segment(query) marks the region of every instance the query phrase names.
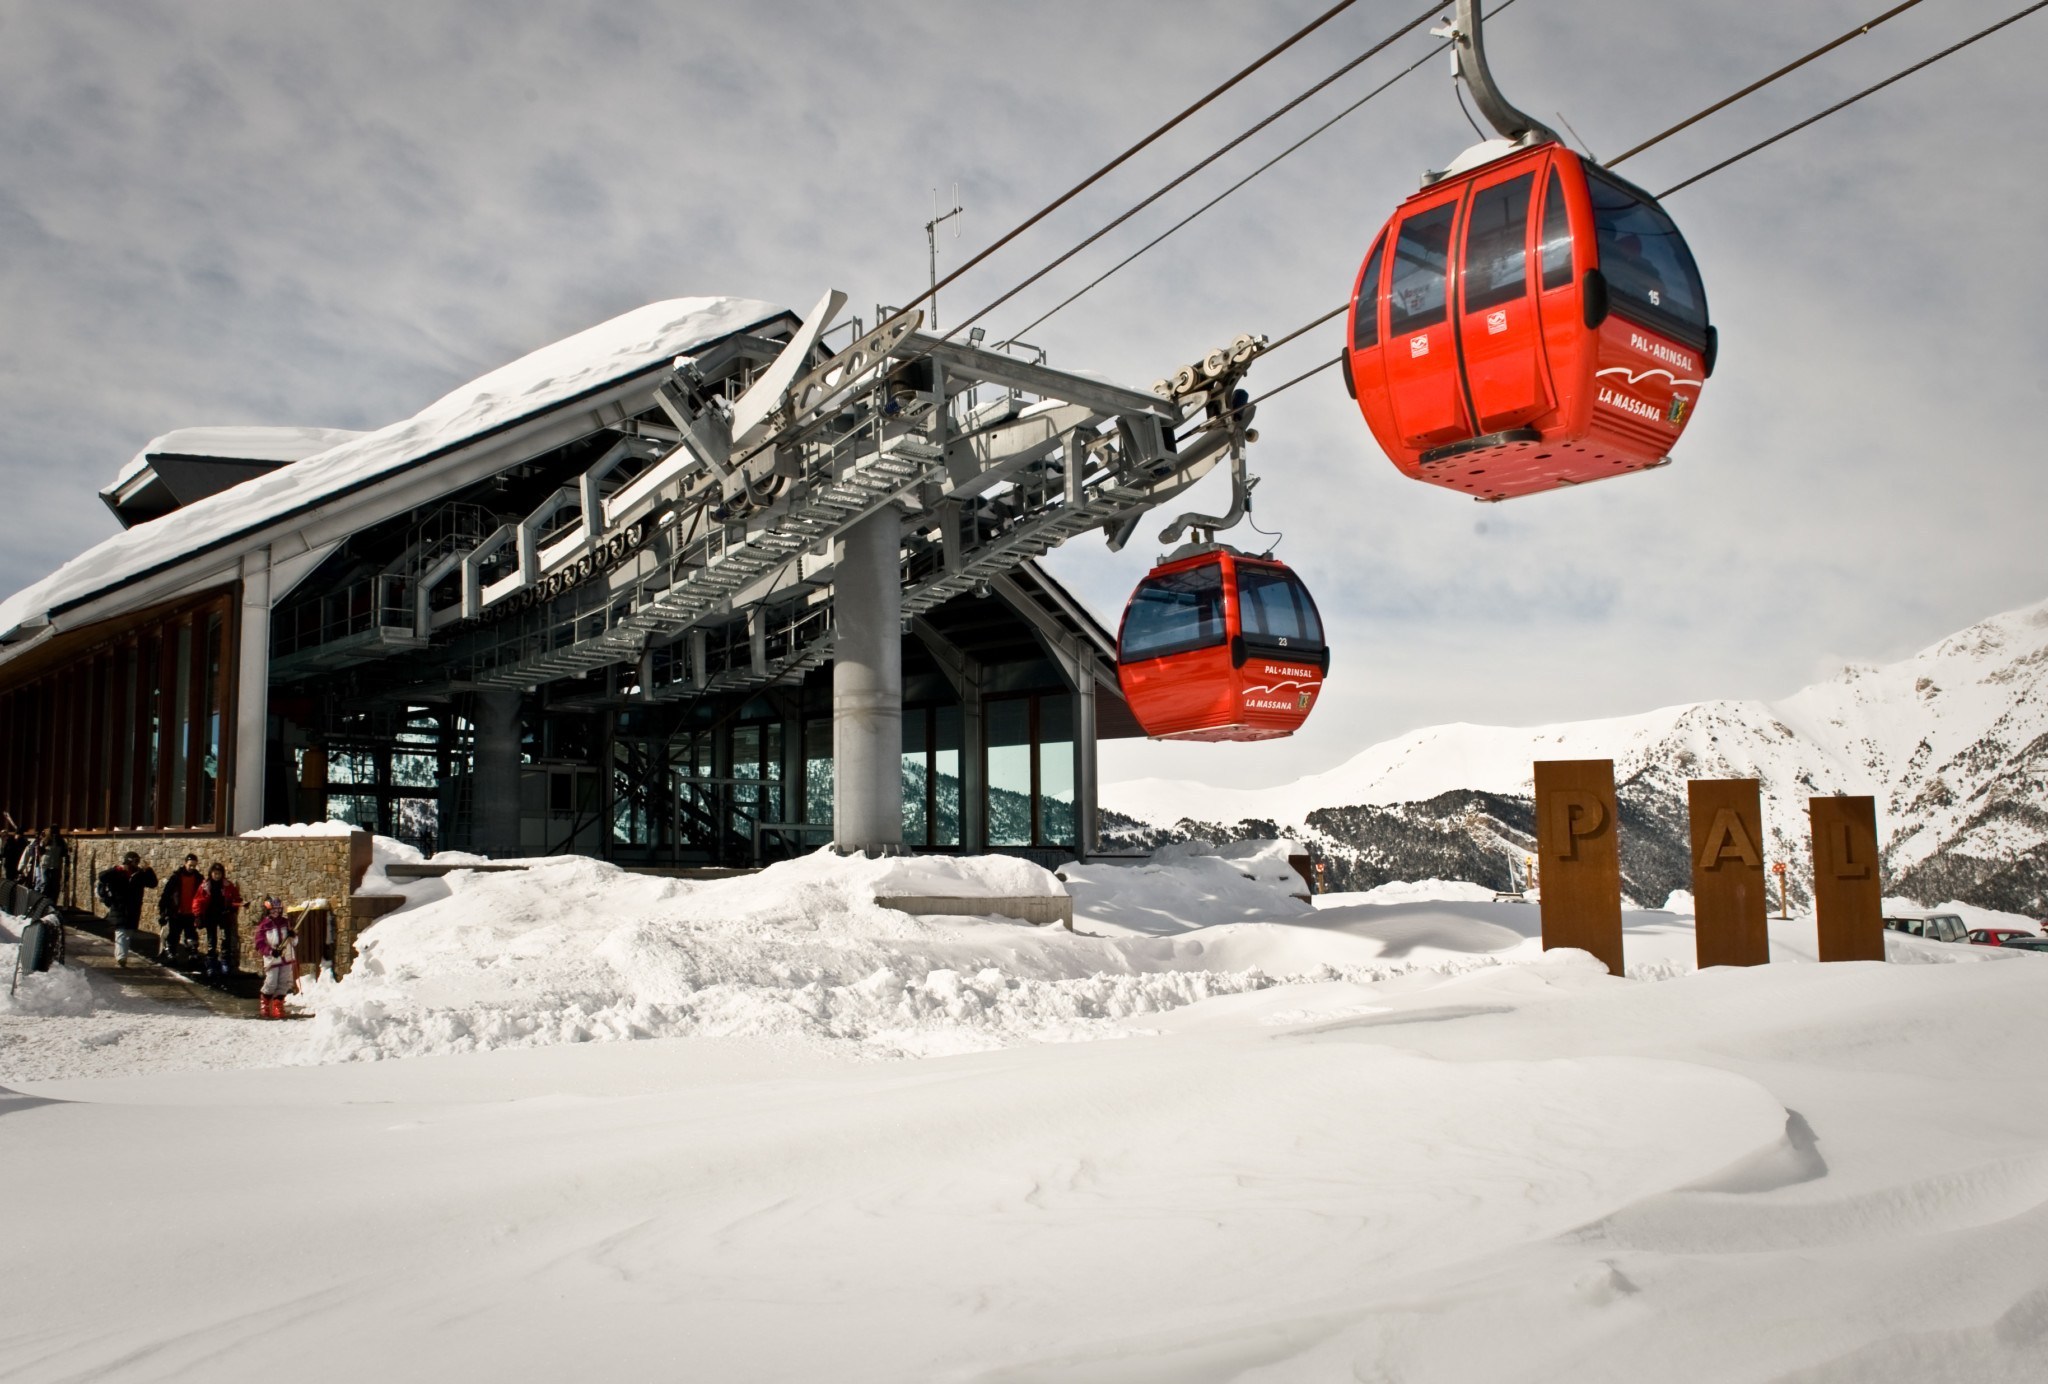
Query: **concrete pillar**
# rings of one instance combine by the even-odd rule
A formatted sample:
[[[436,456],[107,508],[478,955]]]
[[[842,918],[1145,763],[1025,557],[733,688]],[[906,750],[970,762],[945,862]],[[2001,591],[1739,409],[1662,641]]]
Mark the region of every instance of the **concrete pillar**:
[[[833,681],[834,807],[835,845],[843,850],[900,848],[902,841],[901,724],[902,720],[900,518],[890,506],[845,531],[835,570],[835,639]]]
[[[521,694],[516,688],[484,687],[475,692],[475,736],[472,778],[475,850],[487,856],[512,856],[520,852]]]
[[[230,828],[236,835],[264,825],[268,732],[268,670],[271,636],[271,577],[269,548],[244,555],[242,564],[237,661],[234,766]]]

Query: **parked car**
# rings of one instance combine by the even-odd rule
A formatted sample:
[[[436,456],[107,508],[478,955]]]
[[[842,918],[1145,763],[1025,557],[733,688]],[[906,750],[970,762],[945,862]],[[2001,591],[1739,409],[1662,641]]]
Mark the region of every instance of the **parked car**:
[[[1989,946],[2005,946],[2017,939],[2037,938],[2040,934],[2024,929],[2008,927],[1989,927],[1970,930],[1967,940],[1973,944]]]
[[[1969,929],[1961,917],[1953,914],[1929,913],[1884,918],[1885,928],[1914,936],[1942,942],[1959,943],[1968,940]]]
[[[2048,954],[2048,936],[2018,936],[2002,944],[2008,949]]]

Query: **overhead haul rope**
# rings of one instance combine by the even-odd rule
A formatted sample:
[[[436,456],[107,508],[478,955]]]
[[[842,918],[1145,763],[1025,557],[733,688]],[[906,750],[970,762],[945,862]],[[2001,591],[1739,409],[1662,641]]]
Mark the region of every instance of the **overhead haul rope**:
[[[1437,13],[1440,4],[1432,3],[1421,13],[1164,184],[965,319],[960,326],[965,327],[989,314],[1182,184],[1421,25]],[[1022,331],[1028,331],[1046,319],[1042,317]]]
[[[2048,0],[2036,0],[2036,2],[1958,42],[1753,145],[1658,194],[1660,199],[1702,180],[1795,133],[1930,65],[1957,52],[2047,6]]]
[[[1603,166],[1611,168],[1806,65],[1838,47],[1874,29],[1888,20],[1918,4],[1921,0],[1907,0],[1895,7],[1713,104],[1607,161]]]
[[[1291,155],[1450,47],[1450,41],[1436,46],[1398,73],[1312,130],[1057,304],[1011,336],[1012,341],[1033,330],[1179,231],[1284,159]],[[1423,22],[1419,20],[1410,23],[1372,51],[1377,51]],[[1486,17],[1498,14],[1516,1],[1503,0]],[[1441,7],[1432,5],[1430,13]]]
[[[932,299],[940,291],[1071,200],[1358,1],[1340,0],[1334,5],[1180,112],[993,242],[909,302],[911,309]]]
[[[1957,52],[2037,11],[2048,7],[2048,0],[2036,0],[2033,4],[1809,117],[1676,184],[1657,195],[1659,200],[1692,185],[1922,69]],[[1234,408],[1231,415],[1252,407],[1339,363],[1340,357],[1334,357]],[[1282,337],[1268,347],[1269,351],[1289,342],[1348,310],[1347,302]],[[1815,53],[1824,52],[1845,41],[1838,38]],[[1780,71],[1789,71],[1807,60],[1802,59]],[[1704,115],[1729,103],[1725,101],[1700,114]],[[1891,15],[1887,14],[1872,22],[1872,26]],[[1199,426],[1183,437],[1202,430]]]

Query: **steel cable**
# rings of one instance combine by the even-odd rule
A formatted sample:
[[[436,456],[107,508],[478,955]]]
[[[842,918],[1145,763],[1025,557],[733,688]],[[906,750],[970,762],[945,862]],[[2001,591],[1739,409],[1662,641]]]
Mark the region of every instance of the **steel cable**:
[[[1646,150],[1802,67],[1918,4],[1921,0],[1907,0],[1895,7],[1715,103],[1607,161],[1603,166],[1610,168]]]
[[[1872,85],[1692,176],[1658,194],[1660,200],[1726,168],[1944,58],[1953,54],[2047,6],[2048,0],[2037,0],[2016,13]]]
[[[1288,157],[1434,58],[1446,51],[1452,45],[1446,40],[1284,149],[1092,280],[1009,337],[1013,341],[1036,328],[1229,197],[1281,161]],[[1486,16],[1496,15],[1513,4],[1516,0],[1504,0]],[[1405,33],[1416,25],[1411,24],[1400,32]]]
[[[1414,18],[1164,184],[965,319],[955,332],[980,320],[1169,193],[1421,25],[1427,22],[1440,8],[1433,3]]]
[[[1353,0],[1341,0],[1179,113],[994,241],[908,303],[911,309],[931,300],[939,290],[946,287],[1175,128],[1357,2]]]

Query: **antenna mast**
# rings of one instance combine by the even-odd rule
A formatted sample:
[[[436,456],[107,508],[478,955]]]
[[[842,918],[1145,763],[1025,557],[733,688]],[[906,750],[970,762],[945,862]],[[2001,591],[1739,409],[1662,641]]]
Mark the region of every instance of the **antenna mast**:
[[[934,217],[925,224],[928,240],[929,288],[927,305],[930,317],[930,328],[938,329],[937,298],[938,277],[936,273],[938,229],[944,222],[962,217],[963,209],[959,202],[957,183],[954,188],[954,207],[942,214],[938,212],[936,189],[932,189]],[[956,223],[951,236],[956,239],[960,236],[960,225]]]

